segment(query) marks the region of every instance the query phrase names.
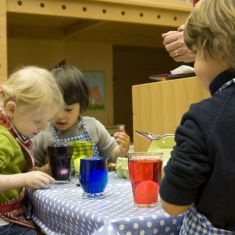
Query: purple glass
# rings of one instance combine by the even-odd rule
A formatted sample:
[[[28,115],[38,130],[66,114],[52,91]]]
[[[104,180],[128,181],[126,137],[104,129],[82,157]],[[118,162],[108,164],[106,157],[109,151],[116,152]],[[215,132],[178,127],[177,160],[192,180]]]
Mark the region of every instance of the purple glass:
[[[71,145],[61,144],[56,144],[48,146],[48,151],[49,163],[51,171],[51,174],[54,179],[60,181],[66,181],[70,179],[71,169],[71,161],[73,152],[73,148]]]

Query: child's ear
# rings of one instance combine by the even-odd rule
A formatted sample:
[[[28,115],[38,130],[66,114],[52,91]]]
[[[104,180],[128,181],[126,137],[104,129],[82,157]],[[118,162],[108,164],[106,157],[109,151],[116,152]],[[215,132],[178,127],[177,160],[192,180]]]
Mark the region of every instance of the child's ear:
[[[7,101],[7,103],[5,105],[5,110],[8,117],[11,118],[14,114],[16,106],[16,103],[13,101]]]

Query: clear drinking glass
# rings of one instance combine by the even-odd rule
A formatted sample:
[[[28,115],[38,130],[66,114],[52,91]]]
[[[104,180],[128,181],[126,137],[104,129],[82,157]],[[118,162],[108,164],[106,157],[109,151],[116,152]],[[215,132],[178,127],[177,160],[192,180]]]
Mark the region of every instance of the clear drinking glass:
[[[158,199],[158,195],[161,178],[161,174],[163,161],[163,154],[159,152],[158,153],[140,152],[128,153],[128,165],[130,178],[132,186],[133,196],[134,202],[137,207],[153,207],[157,205]]]
[[[102,198],[106,195],[104,195],[104,191],[107,185],[108,181],[107,160],[104,158],[85,158],[80,160],[80,176],[79,174],[80,183],[84,191],[83,196],[83,198]]]
[[[52,177],[56,180],[59,181],[67,181],[70,179],[71,169],[71,160],[73,152],[73,147],[70,145],[60,143],[58,144],[49,145],[47,151],[48,149],[49,164],[51,172]]]
[[[80,160],[83,158],[87,158],[92,157],[92,151],[93,143],[88,141],[74,141],[70,143],[73,145],[73,154],[72,158],[74,167],[74,171],[75,175],[79,175],[80,167]]]

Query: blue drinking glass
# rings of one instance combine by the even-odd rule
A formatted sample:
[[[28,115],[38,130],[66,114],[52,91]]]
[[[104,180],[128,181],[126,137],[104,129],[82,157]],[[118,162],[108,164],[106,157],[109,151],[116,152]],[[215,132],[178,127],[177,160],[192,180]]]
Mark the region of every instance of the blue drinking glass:
[[[105,158],[85,158],[80,160],[80,173],[79,180],[80,178],[80,183],[84,191],[83,196],[83,198],[102,198],[106,195],[104,195],[104,191],[107,185],[108,179],[107,162]]]

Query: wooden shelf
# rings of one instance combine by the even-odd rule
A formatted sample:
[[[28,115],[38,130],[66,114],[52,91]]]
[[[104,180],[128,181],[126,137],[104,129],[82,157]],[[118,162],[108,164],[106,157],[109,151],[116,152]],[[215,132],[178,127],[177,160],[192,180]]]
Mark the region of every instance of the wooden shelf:
[[[32,37],[37,38],[43,37],[53,38],[71,38],[88,41],[105,42],[122,45],[151,46],[156,46],[162,44],[161,34],[182,24],[185,20],[189,13],[191,8],[191,4],[181,3],[177,1],[133,0],[112,0],[69,1],[49,0],[42,1],[36,0],[8,0],[6,6],[7,12],[8,36]]]
[[[144,24],[167,26],[174,26],[176,27],[184,22],[190,11],[192,6],[188,3],[183,3],[176,1],[167,1],[136,0],[111,0],[89,0],[91,1],[83,0],[79,1],[65,0],[67,1],[55,0],[8,0],[6,7],[8,13],[33,14],[38,15],[43,15],[65,17],[70,17],[78,19],[85,19],[103,21],[111,21]]]
[[[121,45],[146,46],[156,47],[162,45],[161,34],[184,23],[192,7],[191,3],[185,3],[175,0],[79,0],[1,0],[0,5],[0,80],[5,80],[7,76],[7,41],[9,37],[14,38],[33,38],[37,39],[44,38],[49,38],[65,40],[70,39],[81,41],[89,41]]]

